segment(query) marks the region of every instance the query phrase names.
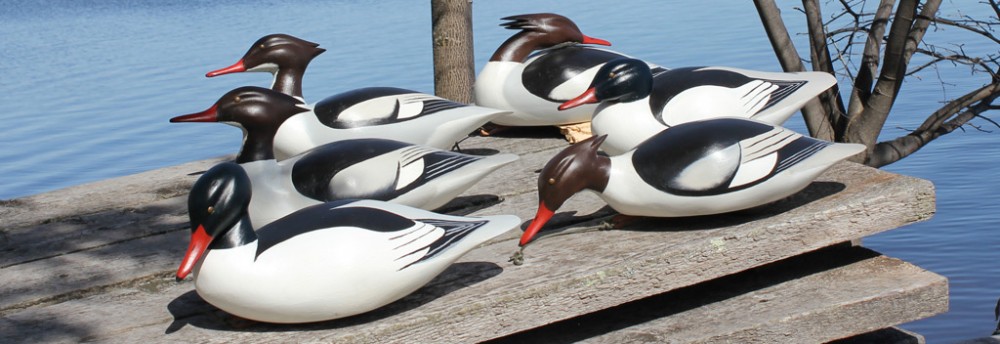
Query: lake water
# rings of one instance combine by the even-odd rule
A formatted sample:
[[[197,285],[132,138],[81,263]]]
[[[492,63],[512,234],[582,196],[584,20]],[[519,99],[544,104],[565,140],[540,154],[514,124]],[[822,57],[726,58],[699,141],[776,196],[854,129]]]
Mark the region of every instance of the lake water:
[[[240,130],[222,125],[168,124],[171,116],[204,110],[229,89],[244,85],[269,86],[270,75],[250,73],[206,79],[203,73],[234,63],[259,36],[280,31],[322,44],[329,51],[314,60],[305,77],[304,96],[311,104],[328,95],[363,86],[393,86],[429,92],[433,90],[429,1],[379,0],[301,1],[291,5],[269,0],[161,1],[113,0],[47,1],[8,0],[0,8],[0,108],[0,199],[14,198],[84,183],[232,153],[239,149]],[[951,292],[950,312],[902,326],[925,335],[930,343],[948,342],[988,335],[993,331],[993,308],[1000,293],[1000,282],[995,277],[1000,237],[993,234],[1000,222],[999,188],[991,179],[1000,174],[1000,134],[970,129],[941,138],[911,157],[884,169],[933,181],[937,188],[938,212],[932,220],[867,238],[864,245],[949,277]],[[653,0],[621,1],[608,7],[603,1],[478,1],[474,3],[475,54],[478,69],[511,32],[498,27],[500,17],[531,12],[557,12],[571,17],[589,35],[610,40],[617,50],[667,66],[720,65],[762,70],[780,70],[751,1],[715,3]],[[970,74],[968,68],[943,66],[909,78],[883,134],[887,138],[903,135],[943,101],[982,84],[984,76]],[[935,42],[969,42],[963,48],[971,52],[997,52],[994,44],[952,29],[938,28],[925,38]],[[792,32],[805,32],[797,1],[779,1]],[[991,13],[974,1],[945,0],[942,12]],[[793,120],[788,126],[804,132],[801,120]],[[802,35],[795,36],[800,50],[806,46]],[[998,129],[979,121],[986,130]],[[942,87],[939,77],[950,82]]]

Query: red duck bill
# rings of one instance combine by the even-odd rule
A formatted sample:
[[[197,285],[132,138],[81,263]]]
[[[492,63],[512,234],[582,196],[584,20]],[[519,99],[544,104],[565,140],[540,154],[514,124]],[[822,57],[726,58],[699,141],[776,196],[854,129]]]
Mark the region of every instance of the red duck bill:
[[[208,235],[203,226],[199,225],[197,229],[192,234],[189,246],[182,262],[178,269],[176,276],[176,281],[181,281],[192,272],[196,263],[198,262],[206,251],[213,238],[209,235]]]
[[[582,43],[587,44],[594,44],[598,45],[611,46],[611,44],[609,41],[584,35],[583,34],[583,38]]]
[[[170,123],[187,122],[217,122],[218,120],[217,109],[218,105],[214,105],[206,110],[198,113],[194,113],[186,115],[178,116],[170,119]]]
[[[241,60],[230,66],[216,70],[206,73],[206,77],[212,77],[221,75],[241,72],[245,72],[246,70],[243,60]]]
[[[532,240],[546,223],[550,220],[553,215],[554,211],[545,206],[544,202],[540,202],[536,215],[523,234],[518,245],[522,247],[532,241]]]
[[[582,94],[573,99],[565,102],[558,107],[560,111],[574,108],[586,104],[597,103],[598,101],[595,88],[591,87]]]

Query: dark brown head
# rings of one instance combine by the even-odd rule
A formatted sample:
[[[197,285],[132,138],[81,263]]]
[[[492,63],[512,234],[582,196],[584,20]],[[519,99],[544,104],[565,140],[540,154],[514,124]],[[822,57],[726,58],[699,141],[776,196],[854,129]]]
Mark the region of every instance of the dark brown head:
[[[524,246],[530,241],[552,216],[557,209],[562,206],[565,201],[578,192],[587,189],[603,192],[607,185],[610,168],[610,158],[598,154],[598,149],[605,139],[606,135],[593,137],[570,146],[554,156],[541,171],[538,181],[539,207],[535,217],[521,237],[520,246]]]
[[[272,34],[263,37],[256,41],[241,59],[231,66],[206,73],[207,78],[220,75],[241,72],[263,72],[276,73],[281,69],[296,69],[304,71],[312,59],[325,51],[325,49],[319,48],[319,44],[307,41],[285,34]]]
[[[279,126],[287,119],[299,113],[309,111],[300,100],[285,94],[261,87],[245,86],[233,90],[225,94],[213,105],[208,109],[204,111],[176,117],[170,119],[171,123],[186,122],[218,122],[232,125],[241,128],[244,133],[244,144],[237,159],[237,163],[273,158],[273,138]]]
[[[207,77],[240,72],[269,72],[274,76],[272,89],[293,96],[302,98],[302,81],[306,68],[313,58],[326,50],[319,48],[317,44],[284,34],[273,34],[263,37],[255,42],[243,57],[231,66],[207,73]]]
[[[490,61],[517,61],[521,62],[534,50],[548,48],[563,44],[581,43],[585,44],[612,45],[608,41],[584,35],[573,21],[563,16],[551,13],[537,13],[512,16],[501,18],[508,21],[500,25],[506,28],[520,31],[502,44],[494,54]]]

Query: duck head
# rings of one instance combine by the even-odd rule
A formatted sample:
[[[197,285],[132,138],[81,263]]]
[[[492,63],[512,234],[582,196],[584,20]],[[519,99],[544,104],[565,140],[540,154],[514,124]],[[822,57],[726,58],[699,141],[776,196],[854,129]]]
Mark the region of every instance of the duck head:
[[[188,207],[191,228],[192,232],[190,244],[178,269],[176,276],[177,281],[183,280],[194,268],[196,264],[209,249],[223,244],[240,245],[253,240],[244,231],[232,231],[242,222],[249,226],[247,211],[251,196],[251,181],[241,166],[231,163],[221,163],[208,170],[194,184],[189,194]]]
[[[273,159],[273,138],[281,124],[289,118],[299,113],[310,111],[301,101],[291,96],[260,87],[244,86],[233,90],[225,94],[213,105],[205,111],[175,117],[170,119],[171,123],[184,122],[219,122],[235,126],[242,129],[244,133],[244,144],[237,158],[237,163],[268,159]]]
[[[557,209],[562,206],[565,201],[578,192],[587,189],[602,192],[607,185],[610,171],[610,158],[598,154],[598,149],[607,136],[603,135],[598,137],[592,137],[570,146],[554,156],[541,170],[538,181],[539,206],[536,215],[523,234],[518,245],[523,246],[530,242],[533,238],[549,220]]]
[[[275,78],[272,88],[277,91],[301,98],[301,80],[308,65],[312,59],[325,51],[319,44],[303,40],[287,34],[272,34],[263,37],[256,41],[241,59],[231,66],[209,72],[205,76],[209,77],[240,72],[267,72],[272,74]]]
[[[515,61],[522,62],[534,50],[548,48],[563,44],[583,43],[609,46],[612,44],[605,40],[584,35],[574,22],[563,16],[551,13],[539,13],[510,16],[501,19],[508,21],[501,24],[505,29],[521,30],[502,44],[489,61]]]
[[[630,102],[645,98],[649,95],[653,87],[653,76],[651,70],[647,64],[640,60],[628,58],[623,58],[610,61],[600,68],[590,86],[585,92],[575,98],[565,102],[559,106],[559,110],[567,110],[582,105],[607,101]]]

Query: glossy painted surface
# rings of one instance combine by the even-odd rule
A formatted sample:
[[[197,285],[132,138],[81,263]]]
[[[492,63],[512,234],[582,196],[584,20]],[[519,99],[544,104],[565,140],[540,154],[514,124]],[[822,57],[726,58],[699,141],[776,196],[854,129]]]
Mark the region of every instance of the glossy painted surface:
[[[597,149],[607,136],[594,137],[580,142],[556,154],[542,169],[538,178],[539,209],[535,218],[522,236],[520,246],[527,244],[566,199],[583,190],[595,191],[614,210],[626,215],[670,217],[710,215],[745,209],[779,200],[801,190],[832,165],[864,150],[864,145],[825,142],[807,137],[790,130],[756,121],[737,118],[721,118],[683,123],[662,131],[628,152],[608,157],[598,154]]]
[[[520,221],[516,216],[463,217],[444,215],[405,206],[370,200],[350,200],[320,204],[297,211],[254,231],[247,212],[252,192],[251,181],[240,166],[233,163],[223,163],[210,168],[192,187],[188,202],[192,236],[176,276],[179,281],[194,273],[196,290],[207,302],[240,317],[266,322],[285,323],[309,322],[340,318],[369,311],[399,299],[424,285],[472,248],[517,226]]]
[[[56,0],[43,2],[12,0],[0,7],[0,35],[5,41],[0,56],[0,129],[0,198],[7,199],[231,153],[239,149],[240,129],[226,127],[190,125],[180,135],[176,124],[166,123],[169,116],[201,109],[231,89],[243,85],[270,86],[271,76],[261,73],[243,73],[207,79],[204,72],[233,63],[253,41],[268,33],[283,32],[315,42],[328,50],[311,61],[303,87],[304,96],[310,103],[326,96],[360,87],[387,85],[427,92],[433,91],[429,1],[369,0],[300,1],[294,4],[260,1],[196,1]],[[1000,237],[993,234],[1000,224],[1000,189],[989,181],[1000,174],[1000,134],[967,129],[942,138],[886,170],[928,179],[936,184],[938,213],[929,221],[864,239],[864,245],[949,277],[951,300],[949,313],[902,326],[925,335],[930,343],[945,343],[986,335],[994,329],[993,307],[1000,292],[996,261],[1000,261]],[[499,44],[511,33],[497,26],[499,18],[520,13],[553,12],[569,16],[590,34],[613,42],[615,50],[670,66],[722,65],[757,70],[780,70],[751,2],[727,2],[711,6],[695,1],[634,0],[609,12],[602,1],[476,1],[473,5],[476,64],[478,73]],[[981,75],[970,75],[967,67],[940,66],[908,79],[886,127],[884,138],[896,137],[919,125],[930,108],[962,91],[980,86]],[[937,43],[965,41],[967,53],[990,53],[994,43],[940,26],[924,38]],[[801,55],[808,56],[803,18],[793,7],[802,5],[800,0],[777,0]],[[969,14],[991,12],[976,1],[945,1],[942,11],[958,8]],[[794,115],[787,126],[804,133],[802,121]],[[952,84],[942,88],[939,76]]]

